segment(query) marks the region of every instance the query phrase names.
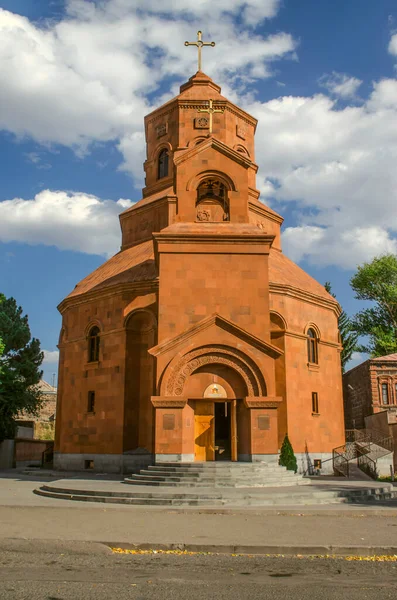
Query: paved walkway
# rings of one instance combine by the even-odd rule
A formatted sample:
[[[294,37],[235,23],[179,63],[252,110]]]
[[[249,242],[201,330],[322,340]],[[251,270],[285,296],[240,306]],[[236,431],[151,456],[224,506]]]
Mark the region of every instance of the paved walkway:
[[[57,540],[102,542],[122,546],[135,545],[156,547],[177,545],[205,550],[242,551],[271,551],[320,552],[352,549],[357,552],[369,552],[375,549],[385,548],[384,552],[397,553],[397,502],[383,506],[355,506],[337,505],[312,508],[300,507],[277,508],[227,509],[168,508],[107,505],[50,499],[33,495],[32,490],[48,478],[19,476],[10,472],[0,474],[0,540],[15,539]],[[98,485],[97,481],[91,481],[90,485]]]

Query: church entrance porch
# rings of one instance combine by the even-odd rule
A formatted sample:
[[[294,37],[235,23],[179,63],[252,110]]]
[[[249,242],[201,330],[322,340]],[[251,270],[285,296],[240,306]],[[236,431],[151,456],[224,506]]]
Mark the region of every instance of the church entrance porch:
[[[222,399],[217,401],[197,400],[192,402],[194,409],[194,460],[197,462],[214,461],[237,461],[237,433],[236,410],[236,400],[226,400]]]

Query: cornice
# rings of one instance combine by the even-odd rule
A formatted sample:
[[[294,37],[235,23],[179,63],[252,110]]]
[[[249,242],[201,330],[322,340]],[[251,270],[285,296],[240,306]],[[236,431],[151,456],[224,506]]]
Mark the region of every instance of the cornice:
[[[306,335],[300,332],[293,331],[289,330],[285,330],[283,334],[285,337],[289,337],[306,341],[308,339]],[[334,348],[339,349],[342,347],[339,343],[327,341],[321,338],[317,341],[319,345],[326,346]]]
[[[128,218],[131,214],[138,215],[142,214],[151,210],[156,205],[160,206],[162,204],[177,203],[177,196],[168,194],[150,202],[146,202],[143,206],[133,206],[127,211],[121,213],[119,217],[120,221]],[[148,198],[146,196],[145,200]],[[150,236],[151,239],[151,233]]]
[[[275,358],[285,353],[277,347],[255,336],[232,322],[217,314],[215,314],[204,319],[178,335],[162,342],[149,350],[149,353],[156,357],[169,351],[174,349],[181,344],[186,344],[187,340],[191,339],[200,333],[215,325],[220,328],[225,330],[246,342],[246,343]]]
[[[88,303],[100,297],[101,299],[114,296],[115,294],[129,292],[144,292],[149,293],[158,290],[159,282],[157,277],[155,280],[150,280],[139,282],[130,282],[112,285],[104,288],[97,288],[80,294],[75,296],[65,298],[57,307],[58,311],[63,315],[67,309]]]
[[[336,300],[328,300],[323,297],[287,284],[280,284],[269,282],[269,289],[270,293],[287,296],[302,300],[309,303],[322,306],[334,312],[339,317],[342,311],[340,306]]]
[[[270,210],[265,206],[267,205],[259,206],[253,203],[254,202],[249,202],[249,210],[261,216],[266,216],[266,218],[275,222],[280,225],[282,225],[284,221],[284,218]]]
[[[173,175],[169,175],[171,176],[165,177],[153,184],[142,189],[143,198],[146,198],[151,195],[155,194],[159,192],[163,189],[169,189],[173,184]]]
[[[230,158],[247,169],[251,167],[258,169],[257,165],[248,158],[228,146],[214,137],[209,137],[208,140],[204,141],[198,145],[191,148],[184,152],[179,156],[174,158],[174,163],[176,167],[196,155],[212,147],[213,148],[222,154]]]
[[[208,233],[190,233],[185,231],[180,233],[168,233],[163,231],[158,233],[153,233],[153,236],[157,244],[162,243],[167,243],[190,244],[193,242],[199,244],[217,243],[215,245],[225,245],[231,243],[237,245],[245,245],[249,242],[256,244],[266,244],[270,247],[275,237],[274,235],[260,234],[249,234],[245,233],[241,234]]]

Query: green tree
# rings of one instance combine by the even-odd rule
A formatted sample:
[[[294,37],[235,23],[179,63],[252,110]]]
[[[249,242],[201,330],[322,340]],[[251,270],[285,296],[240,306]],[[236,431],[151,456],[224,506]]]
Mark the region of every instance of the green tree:
[[[279,460],[279,464],[286,467],[288,471],[289,470],[293,470],[296,474],[297,470],[297,462],[292,446],[290,442],[287,434],[286,434],[282,445]]]
[[[371,262],[359,266],[357,272],[351,279],[350,284],[356,295],[356,299],[371,301],[374,305],[357,313],[354,317],[354,327],[359,335],[368,336],[368,342],[359,346],[358,351],[369,353],[373,357],[382,356],[397,352],[397,257],[393,253],[374,258]]]
[[[350,360],[354,351],[358,350],[358,339],[359,335],[355,329],[352,321],[343,309],[338,319],[338,325],[343,349],[341,353],[341,358],[342,372],[345,372],[346,365]],[[325,288],[335,299],[336,297],[332,291],[330,282],[325,282]]]
[[[0,440],[13,437],[15,433],[15,419],[23,411],[36,414],[42,403],[41,396],[35,386],[40,381],[42,374],[40,367],[44,357],[41,351],[39,340],[31,337],[27,316],[22,314],[22,308],[17,306],[16,301],[12,298],[6,298],[0,293],[0,335],[3,345],[3,354],[1,358],[0,389]]]

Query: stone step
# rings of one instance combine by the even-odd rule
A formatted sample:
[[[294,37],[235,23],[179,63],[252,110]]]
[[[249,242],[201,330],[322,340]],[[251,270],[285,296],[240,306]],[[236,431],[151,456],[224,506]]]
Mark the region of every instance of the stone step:
[[[178,473],[166,474],[155,472],[142,470],[138,473],[130,476],[135,479],[164,481],[168,480],[173,481],[184,481],[188,482],[199,481],[224,481],[245,480],[249,482],[256,482],[272,480],[275,481],[279,480],[302,479],[302,475],[297,475],[292,472],[263,474],[249,474],[243,477],[243,474],[237,473],[228,475],[223,473],[218,475],[206,473],[204,474],[180,474]]]
[[[118,491],[112,492],[59,488],[52,486],[43,486],[35,491],[36,494],[46,497],[82,501],[136,505],[179,506],[268,506],[311,505],[345,503],[373,503],[397,497],[397,493],[392,491],[388,488],[383,488],[363,490],[348,490],[341,492],[317,490],[305,493],[301,492],[293,494],[280,492],[265,496],[255,496],[248,494],[232,494],[218,493],[192,494],[186,493],[182,494],[164,493],[155,494],[150,492],[142,493],[126,493]]]
[[[139,472],[174,474],[183,474],[187,476],[194,474],[244,474],[248,475],[253,474],[264,475],[274,473],[291,473],[282,467],[274,467],[274,466],[263,468],[241,469],[230,469],[232,468],[219,469],[215,468],[211,469],[189,468],[171,468],[150,466],[146,469],[143,469]]]
[[[249,485],[245,482],[239,483],[234,482],[212,484],[211,487],[218,488],[233,488],[256,489],[265,488],[288,487],[295,485],[302,486],[306,486],[311,484],[304,481],[290,482],[278,482],[273,482],[255,485]],[[126,479],[125,482],[130,485],[139,486],[168,487],[206,488],[210,487],[210,483],[195,483],[173,482],[149,482],[137,481]]]
[[[302,481],[302,477],[293,475],[290,477],[273,477],[251,478],[232,477],[228,478],[218,477],[220,478],[200,477],[193,478],[163,477],[153,477],[140,475],[138,474],[126,478],[125,481],[134,481],[149,485],[152,483],[160,482],[167,483],[179,483],[189,485],[200,484],[198,483],[207,484],[209,487],[217,483],[222,484],[233,484],[235,483],[244,484],[248,487],[272,483],[276,486],[278,482],[283,483],[290,483],[292,486],[295,482]],[[305,480],[308,482],[311,480]]]
[[[235,470],[240,469],[244,470],[259,469],[266,469],[274,467],[280,469],[286,469],[286,467],[279,465],[275,462],[266,463],[258,462],[251,463],[249,462],[240,462],[213,461],[209,462],[177,463],[155,463],[147,468],[166,469],[170,469],[187,470],[192,469],[196,470],[229,469]]]

